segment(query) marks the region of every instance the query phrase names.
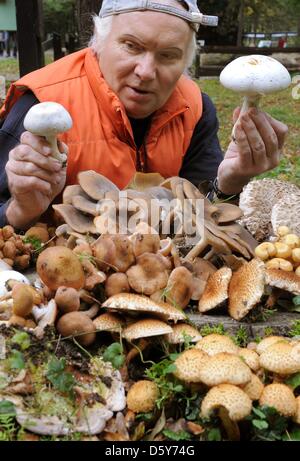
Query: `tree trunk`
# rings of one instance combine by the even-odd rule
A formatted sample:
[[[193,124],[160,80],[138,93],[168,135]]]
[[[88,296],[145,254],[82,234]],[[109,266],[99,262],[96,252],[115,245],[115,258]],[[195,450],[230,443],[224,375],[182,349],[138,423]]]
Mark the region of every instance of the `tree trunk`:
[[[244,16],[245,0],[241,0],[239,9],[238,20],[238,29],[237,42],[237,46],[242,46],[243,44],[244,25]]]
[[[98,14],[102,4],[102,0],[77,0],[76,5],[77,14],[79,29],[79,36],[80,44],[82,47],[86,46],[93,32],[93,22],[92,18],[93,14]]]

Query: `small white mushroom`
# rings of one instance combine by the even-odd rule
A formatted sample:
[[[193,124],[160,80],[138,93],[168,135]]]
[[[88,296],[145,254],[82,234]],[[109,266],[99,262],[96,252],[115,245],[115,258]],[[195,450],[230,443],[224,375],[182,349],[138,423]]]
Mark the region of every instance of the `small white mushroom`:
[[[249,56],[239,57],[227,65],[220,74],[220,81],[223,86],[236,92],[241,93],[244,97],[244,102],[241,111],[240,116],[251,107],[258,107],[259,101],[262,96],[268,94],[283,90],[291,84],[291,78],[289,73],[285,67],[278,61],[270,56],[258,55],[251,55]],[[233,137],[234,135],[235,126],[233,129]]]
[[[31,107],[24,120],[24,126],[27,131],[39,136],[44,136],[51,146],[52,152],[52,156],[63,163],[66,161],[66,155],[60,153],[58,149],[56,136],[60,133],[62,133],[68,130],[72,127],[72,118],[66,109],[60,104],[53,102],[42,102],[44,103],[37,104]]]

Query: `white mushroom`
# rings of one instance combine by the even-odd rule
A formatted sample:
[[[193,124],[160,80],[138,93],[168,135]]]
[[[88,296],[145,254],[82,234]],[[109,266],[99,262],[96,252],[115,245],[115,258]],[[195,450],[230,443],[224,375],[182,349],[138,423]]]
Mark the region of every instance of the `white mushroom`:
[[[237,58],[226,66],[220,75],[220,81],[223,86],[234,91],[241,93],[244,97],[244,102],[241,111],[240,116],[251,107],[257,107],[261,96],[283,90],[291,84],[291,78],[289,73],[285,67],[278,61],[270,56],[258,55],[252,55]],[[234,128],[233,129],[233,137],[234,135]]]
[[[72,127],[72,118],[66,109],[60,104],[53,102],[42,102],[44,103],[37,104],[31,107],[24,120],[24,126],[27,131],[29,131],[35,135],[44,136],[51,146],[52,152],[52,156],[63,163],[66,161],[66,155],[60,153],[58,149],[56,136],[60,133],[62,133],[68,130]]]

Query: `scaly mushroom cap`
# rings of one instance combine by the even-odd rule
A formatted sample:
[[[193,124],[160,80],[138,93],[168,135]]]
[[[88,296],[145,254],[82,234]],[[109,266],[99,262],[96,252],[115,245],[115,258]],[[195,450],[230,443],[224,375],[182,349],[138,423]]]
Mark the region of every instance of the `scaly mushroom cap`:
[[[253,180],[245,186],[240,196],[239,206],[245,215],[240,221],[254,236],[258,241],[265,241],[272,232],[271,217],[272,209],[276,203],[280,203],[284,198],[293,194],[299,195],[299,189],[296,185],[275,179]]]
[[[284,196],[280,202],[278,202],[273,206],[271,214],[271,219],[272,227],[275,234],[280,226],[287,226],[293,234],[294,233],[300,236],[300,188],[298,188],[298,193],[293,193],[288,196]]]
[[[172,328],[167,324],[159,320],[155,319],[142,319],[130,325],[124,329],[122,335],[126,340],[131,341],[136,339],[164,335],[172,332]]]
[[[104,199],[107,192],[114,191],[119,191],[118,187],[107,178],[104,176],[95,172],[91,170],[89,171],[83,171],[78,174],[78,181],[81,187],[88,196],[97,201]]]
[[[166,287],[166,300],[169,304],[182,309],[186,308],[191,298],[193,291],[193,276],[191,272],[183,266],[175,268],[171,273]]]
[[[150,298],[130,293],[124,293],[115,295],[106,300],[101,306],[109,309],[121,311],[133,311],[137,312],[150,313],[158,316],[166,320],[172,320],[176,322],[181,320],[185,320],[185,315],[179,310],[167,304],[162,302],[158,303],[151,300]]]
[[[258,377],[253,373],[252,373],[250,382],[249,382],[245,385],[241,386],[242,390],[247,394],[252,401],[256,401],[260,399],[261,396],[264,389],[264,385]]]
[[[165,288],[168,282],[168,272],[161,255],[149,253],[145,253],[137,258],[137,264],[129,268],[126,273],[128,278],[128,282],[132,289],[138,293],[150,295],[161,289]]]
[[[174,362],[176,369],[173,373],[177,378],[183,381],[190,383],[201,383],[200,372],[202,367],[208,359],[208,355],[202,351],[192,348],[193,349],[188,349],[181,353]]]
[[[300,425],[300,396],[298,396],[297,398],[296,396],[296,401],[297,407],[296,412],[294,416],[293,420],[296,424]]]
[[[265,279],[265,267],[263,262],[257,259],[254,259],[242,266],[232,276],[229,286],[229,314],[236,320],[240,320],[248,314],[250,310],[254,308],[261,298],[264,293]]]
[[[56,246],[48,248],[41,253],[40,254],[37,260],[36,266],[38,275],[46,286],[52,290],[56,290],[61,286],[72,287],[76,289],[80,289],[84,286],[85,280],[84,271],[78,258],[69,248]]]
[[[286,417],[291,417],[295,415],[297,410],[297,402],[295,397],[293,393],[290,388],[286,385],[278,383],[267,385],[264,389],[262,394],[259,400],[259,404],[262,406],[265,405],[270,407],[274,407],[280,414]]]
[[[297,354],[293,354],[293,349],[297,346],[292,346],[291,344],[284,342],[278,342],[268,347],[260,356],[260,366],[264,368],[269,371],[283,375],[287,375],[300,372],[300,356]]]
[[[278,269],[266,269],[266,284],[283,290],[287,291],[296,295],[300,295],[300,278],[293,272],[288,272]]]
[[[235,344],[231,338],[225,335],[215,334],[211,334],[204,337],[199,341],[197,343],[195,347],[201,350],[211,356],[224,352],[232,354],[238,354],[239,348]]]
[[[202,337],[199,332],[196,328],[188,324],[184,323],[179,323],[179,324],[172,326],[172,333],[166,335],[166,340],[171,344],[177,344],[184,343],[186,338],[187,339],[192,343],[199,341]]]
[[[150,412],[154,409],[156,401],[159,396],[159,391],[158,387],[154,382],[145,380],[141,380],[134,383],[130,388],[127,395],[127,408],[135,413],[146,413]]]
[[[220,384],[228,384],[241,385],[245,384],[251,380],[251,369],[245,364],[241,358],[236,355],[227,353],[219,353],[208,358],[208,359],[202,367],[200,371],[200,378],[202,382],[211,387]]]
[[[115,332],[117,333],[121,331],[125,323],[124,319],[120,316],[116,314],[112,313],[104,313],[99,316],[93,320],[93,322],[97,331],[104,331]]]
[[[260,355],[264,352],[271,346],[279,342],[283,342],[287,344],[289,343],[289,339],[282,336],[278,336],[272,335],[273,336],[269,336],[261,340],[258,344],[256,350],[256,352]]]
[[[210,389],[204,398],[201,405],[201,417],[209,418],[214,410],[221,407],[225,407],[227,409],[229,416],[232,421],[239,421],[249,416],[252,410],[252,401],[245,392],[236,386],[229,384],[221,384]]]
[[[257,372],[260,367],[259,359],[259,355],[253,350],[252,350],[245,348],[240,348],[238,352],[238,354],[245,362],[254,372]]]
[[[228,299],[228,289],[229,285],[232,275],[232,270],[227,267],[223,267],[209,277],[203,293],[199,301],[198,308],[200,312],[206,312],[217,307],[221,304]]]

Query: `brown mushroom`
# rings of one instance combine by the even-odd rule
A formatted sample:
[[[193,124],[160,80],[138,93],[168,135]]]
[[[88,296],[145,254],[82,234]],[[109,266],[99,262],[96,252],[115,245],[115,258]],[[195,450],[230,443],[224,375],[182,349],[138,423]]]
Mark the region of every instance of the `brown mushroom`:
[[[63,219],[71,228],[77,232],[82,234],[87,233],[97,234],[97,230],[93,222],[92,217],[83,214],[71,205],[60,204],[58,205],[52,205],[52,207]]]
[[[166,288],[166,302],[174,306],[182,309],[186,308],[191,298],[193,291],[193,276],[191,272],[187,269],[182,266],[176,268],[171,272]]]
[[[80,296],[79,292],[75,289],[71,287],[60,286],[57,290],[54,298],[58,308],[60,312],[64,314],[75,311],[78,311],[80,307]]]
[[[149,253],[144,253],[136,259],[137,264],[129,268],[126,273],[127,275],[129,284],[132,289],[138,293],[149,295],[167,286],[168,278],[168,273],[161,255]]]
[[[160,320],[148,318],[147,319],[143,319],[133,323],[127,327],[123,330],[122,335],[126,340],[131,341],[137,339],[163,335],[173,332],[170,326]]]
[[[33,307],[34,301],[33,295],[27,284],[18,283],[13,286],[12,292],[13,304],[13,314],[19,317],[24,317],[28,316],[31,312]]]
[[[96,338],[96,328],[92,320],[88,316],[83,313],[79,312],[71,312],[62,316],[59,320],[57,324],[57,329],[60,334],[64,337],[74,337],[80,344],[84,346],[88,346],[94,342]]]
[[[127,405],[128,409],[136,413],[146,413],[151,412],[154,408],[157,400],[159,396],[159,389],[156,383],[146,380],[141,380],[134,383],[130,388],[127,395]]]
[[[61,286],[72,287],[76,289],[80,289],[84,286],[85,280],[83,269],[77,256],[69,249],[65,247],[57,247],[46,248],[38,257],[36,266],[38,274],[42,281],[52,290],[56,290]]]
[[[88,196],[97,201],[102,200],[107,192],[113,191],[117,191],[119,190],[116,185],[107,178],[102,175],[97,173],[94,171],[83,171],[78,174],[78,180],[81,187]]]
[[[198,307],[200,312],[206,312],[219,306],[228,299],[228,289],[229,285],[232,275],[232,270],[227,267],[223,267],[210,276],[207,282],[203,293],[199,301]]]
[[[107,279],[105,283],[105,292],[107,297],[110,297],[117,294],[122,293],[129,293],[130,291],[130,287],[128,281],[127,275],[123,273],[116,273],[111,275],[107,278]]]

